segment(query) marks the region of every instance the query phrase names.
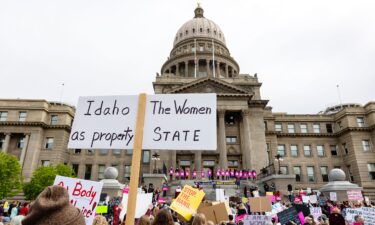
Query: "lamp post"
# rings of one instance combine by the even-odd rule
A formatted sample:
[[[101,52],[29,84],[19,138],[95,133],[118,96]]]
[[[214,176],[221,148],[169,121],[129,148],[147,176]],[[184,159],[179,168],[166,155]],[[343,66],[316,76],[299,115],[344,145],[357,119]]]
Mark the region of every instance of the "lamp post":
[[[275,161],[279,162],[278,163],[279,169],[278,174],[282,174],[280,166],[280,162],[283,161],[283,156],[282,156],[279,154],[278,153],[275,157]]]
[[[156,164],[158,160],[159,162],[160,158],[160,156],[156,151],[152,156],[151,160],[154,161],[154,169],[155,173],[157,173]]]

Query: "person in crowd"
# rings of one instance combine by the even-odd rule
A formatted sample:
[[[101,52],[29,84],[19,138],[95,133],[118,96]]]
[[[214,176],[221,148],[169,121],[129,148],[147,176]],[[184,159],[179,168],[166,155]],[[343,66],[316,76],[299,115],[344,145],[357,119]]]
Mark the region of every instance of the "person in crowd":
[[[235,225],[236,224],[234,220],[234,216],[230,214],[228,217],[228,220],[227,225]]]
[[[24,202],[22,207],[20,208],[19,215],[27,216],[25,215],[27,215],[29,210],[28,205],[30,205],[26,202]]]
[[[144,215],[145,216],[140,217],[138,224],[139,225],[151,225],[150,218],[148,216]]]
[[[17,202],[14,202],[13,207],[11,209],[10,213],[10,217],[11,219],[18,215],[18,213]]]
[[[237,214],[237,216],[241,216],[242,215],[247,214],[247,211],[243,203],[240,203],[238,207]]]
[[[212,180],[212,170],[210,169],[208,169],[208,172],[209,180]]]
[[[364,219],[361,215],[357,215],[354,217],[355,223],[353,224],[358,225],[363,225],[364,223]]]
[[[206,218],[204,214],[199,213],[195,215],[192,222],[192,225],[206,225],[207,223]]]
[[[313,225],[313,221],[311,217],[307,216],[308,217],[305,217],[304,221],[304,225]]]
[[[207,225],[215,225],[213,221],[209,220],[208,222],[207,220]]]
[[[195,180],[197,176],[197,171],[195,168],[193,171],[192,178]]]
[[[311,214],[306,217],[310,217],[312,220],[312,225],[317,225],[315,221],[315,219],[313,215]]]
[[[153,221],[152,225],[174,225],[174,222],[171,213],[166,209],[164,209],[160,211],[159,212],[155,217],[154,221]]]
[[[221,171],[219,167],[216,172],[216,176],[218,180],[220,179]]]
[[[201,172],[201,178],[204,179],[205,177],[205,171],[203,169]]]
[[[346,223],[344,217],[341,215],[340,210],[339,208],[335,207],[332,210],[332,212],[329,217],[329,224],[332,225],[345,225]]]
[[[328,217],[324,214],[322,214],[318,219],[320,225],[329,225]]]
[[[93,221],[92,225],[108,225],[108,223],[105,217],[100,215],[99,215],[95,217]]]
[[[179,169],[176,168],[175,172],[175,176],[178,181],[180,176]]]
[[[226,225],[226,221],[220,221],[218,225]]]
[[[85,220],[79,209],[70,204],[69,199],[69,195],[66,189],[60,186],[49,186],[42,191],[37,198],[30,207],[28,215],[22,219],[22,225],[45,225],[50,224],[51,221],[54,221],[54,224],[69,225],[85,225]]]
[[[170,179],[171,180],[173,180],[173,176],[174,172],[173,167],[170,167],[169,173]]]
[[[24,224],[22,222],[24,218],[24,216],[22,215],[18,215],[14,217],[11,219],[11,224],[14,225],[20,225]]]

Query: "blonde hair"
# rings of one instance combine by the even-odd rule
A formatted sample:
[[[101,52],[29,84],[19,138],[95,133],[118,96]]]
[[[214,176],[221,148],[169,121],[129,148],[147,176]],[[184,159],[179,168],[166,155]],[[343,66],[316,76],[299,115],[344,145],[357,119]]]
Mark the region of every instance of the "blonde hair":
[[[99,215],[95,217],[93,221],[93,224],[91,225],[108,225],[108,223],[105,217],[104,217],[100,215]]]
[[[207,225],[215,225],[213,221],[209,220],[208,222],[207,220]]]
[[[141,216],[143,217],[140,217],[138,224],[139,225],[150,225],[151,223],[149,216],[145,215]]]
[[[207,223],[205,215],[201,213],[199,213],[195,215],[193,220],[192,225],[206,225]]]

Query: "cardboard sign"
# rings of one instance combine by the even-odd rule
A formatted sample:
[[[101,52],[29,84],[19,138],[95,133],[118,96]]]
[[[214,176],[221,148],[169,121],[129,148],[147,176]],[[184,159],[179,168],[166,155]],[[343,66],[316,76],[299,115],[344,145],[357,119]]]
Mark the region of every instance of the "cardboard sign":
[[[198,209],[198,213],[203,213],[206,217],[207,221],[211,220],[212,222],[213,220],[214,224],[219,224],[220,221],[227,221],[228,219],[228,211],[226,206],[225,203],[220,203],[218,204],[213,205],[211,204],[201,204],[201,205]]]
[[[298,216],[297,210],[293,207],[291,207],[281,212],[277,213],[277,216],[280,224],[283,225],[287,224],[291,221],[298,225],[301,225],[301,222]]]
[[[330,200],[333,201],[337,201],[337,193],[335,192],[330,192]]]
[[[271,222],[272,218],[271,216],[261,215],[246,215],[243,220],[244,224],[245,225],[264,225],[268,222]]]
[[[147,96],[146,105],[146,109],[142,149],[185,150],[217,150],[216,132],[216,94],[163,94],[161,95],[151,95]],[[133,149],[136,119],[138,104],[138,96],[102,96],[80,97],[78,103],[74,121],[69,141],[68,148],[101,149]]]
[[[311,213],[314,217],[314,221],[318,224],[320,223],[318,220],[318,219],[322,214],[322,212],[321,207],[310,207],[310,215]]]
[[[349,190],[347,191],[348,201],[363,201],[363,198],[361,190]]]
[[[266,196],[261,197],[249,198],[250,210],[252,212],[270,212],[272,209],[272,205],[270,199]]]
[[[103,183],[93,181],[67,177],[60,176],[56,176],[54,181],[54,185],[59,185],[66,188],[69,194],[70,203],[80,210],[85,218],[86,225],[91,225],[95,216],[96,208],[99,202],[100,197]]]
[[[147,211],[150,205],[151,203],[152,205],[152,198],[153,194],[151,193],[146,193],[148,194],[143,193],[139,193],[137,194],[136,209],[135,214],[135,218],[139,218],[144,215]],[[128,200],[128,194],[124,192],[121,204],[122,211],[121,209],[120,218],[122,219],[127,212]]]
[[[190,221],[190,218],[191,220],[193,214],[195,214],[205,194],[204,192],[187,185],[185,185],[182,190],[182,191],[178,196],[172,203],[170,207],[173,210],[182,216],[186,221]]]
[[[106,205],[102,205],[104,206],[97,206],[96,209],[96,213],[98,214],[107,213],[108,211],[108,206]]]

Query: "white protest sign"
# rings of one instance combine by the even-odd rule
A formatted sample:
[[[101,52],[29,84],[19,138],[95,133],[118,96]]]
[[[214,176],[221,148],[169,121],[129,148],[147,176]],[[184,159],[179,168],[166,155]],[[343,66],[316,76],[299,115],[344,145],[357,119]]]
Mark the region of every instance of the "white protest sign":
[[[224,189],[216,189],[216,201],[225,201]]]
[[[283,211],[283,207],[281,203],[279,202],[278,202],[272,205],[272,213],[276,214],[282,211]]]
[[[362,206],[362,211],[365,223],[365,225],[375,225],[375,208],[363,207]]]
[[[255,197],[259,197],[260,195],[259,196],[259,191],[253,191],[253,196]]]
[[[320,222],[318,220],[318,219],[322,214],[322,212],[321,207],[310,207],[310,214],[313,215],[315,221],[318,225]]]
[[[345,209],[344,210],[345,219],[348,223],[349,224],[353,224],[355,221],[355,219],[354,219],[356,215],[362,215],[362,209],[360,208],[347,208]]]
[[[144,194],[139,193],[137,194],[136,209],[135,214],[135,218],[139,218],[144,215],[147,212],[148,208],[152,202],[152,198],[153,194],[151,193]],[[122,208],[120,215],[120,219],[122,220],[127,211],[128,201],[128,194],[124,192],[121,204],[121,208]]]
[[[363,201],[363,198],[361,190],[348,190],[347,192],[347,196],[349,201]]]
[[[246,215],[244,218],[243,223],[244,221],[244,225],[264,225],[268,223],[266,222],[271,222],[272,218],[271,216],[261,215]]]
[[[310,197],[308,196],[302,196],[302,199],[303,203],[309,203],[310,199]]]
[[[330,192],[330,200],[333,201],[337,201],[337,193],[335,192]]]
[[[54,185],[58,185],[62,186],[66,188],[69,194],[70,203],[81,211],[85,219],[86,225],[91,225],[95,216],[96,208],[99,201],[103,183],[86,180],[79,179],[60,176],[56,176],[54,183]]]
[[[216,94],[162,94],[160,95],[148,95],[146,101],[146,109],[142,149],[148,149],[179,150],[216,150],[217,139],[216,134]],[[78,103],[73,125],[69,141],[68,148],[103,149],[133,149],[135,130],[136,118],[138,106],[138,96],[94,96],[90,97],[80,97]]]
[[[317,196],[315,195],[311,195],[309,196],[310,198],[310,203],[314,204],[318,202],[317,200]]]
[[[311,194],[312,191],[311,188],[307,188],[306,192],[308,193],[306,194]]]

